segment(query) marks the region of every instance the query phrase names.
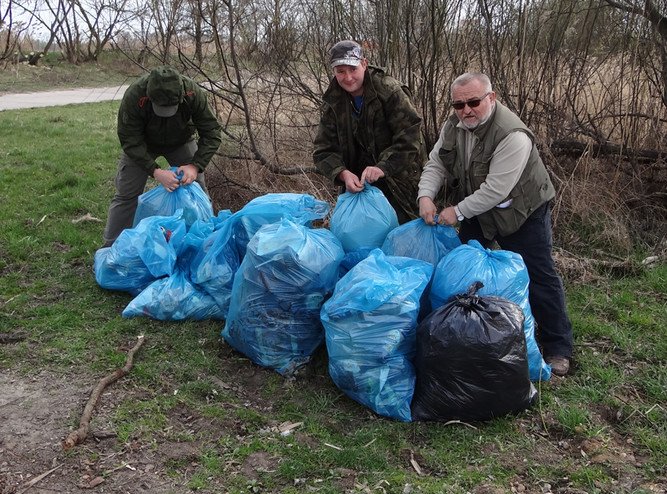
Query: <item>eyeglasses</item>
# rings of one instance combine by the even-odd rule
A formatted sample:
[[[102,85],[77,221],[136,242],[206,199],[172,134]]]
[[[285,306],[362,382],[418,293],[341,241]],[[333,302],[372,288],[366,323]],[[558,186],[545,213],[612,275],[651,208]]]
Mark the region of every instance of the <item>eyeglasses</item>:
[[[456,102],[452,103],[452,107],[457,110],[463,110],[466,105],[470,108],[477,108],[480,104],[491,92],[488,92],[480,98],[477,98],[462,102]]]

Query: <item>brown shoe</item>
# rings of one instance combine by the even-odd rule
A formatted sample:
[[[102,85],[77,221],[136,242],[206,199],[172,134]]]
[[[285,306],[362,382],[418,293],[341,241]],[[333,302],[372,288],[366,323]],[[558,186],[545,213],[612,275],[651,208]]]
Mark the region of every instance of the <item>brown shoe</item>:
[[[550,365],[552,373],[557,376],[564,376],[568,374],[570,367],[570,361],[567,357],[557,356],[551,356],[545,358],[546,363]]]

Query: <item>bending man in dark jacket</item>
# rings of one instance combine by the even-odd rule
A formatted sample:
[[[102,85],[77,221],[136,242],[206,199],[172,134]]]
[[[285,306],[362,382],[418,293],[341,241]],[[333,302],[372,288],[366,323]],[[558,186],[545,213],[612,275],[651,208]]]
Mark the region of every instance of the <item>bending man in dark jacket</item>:
[[[453,81],[451,90],[454,112],[446,122],[424,168],[419,185],[420,216],[432,225],[437,211],[434,199],[444,184],[454,205],[443,208],[438,215],[438,221],[447,225],[461,224],[459,234],[462,243],[475,238],[486,247],[495,239],[502,248],[521,254],[530,277],[529,302],[539,329],[537,337],[554,374],[562,376],[568,373],[573,349],[572,327],[566,312],[563,287],[552,258],[552,241],[550,203],[556,193],[534,142],[534,135],[516,115],[497,101],[488,77],[480,73],[465,73]]]
[[[142,194],[149,175],[171,192],[181,185],[187,185],[196,180],[206,192],[203,172],[221,143],[221,126],[208,104],[206,94],[193,80],[181,75],[170,67],[158,67],[140,78],[127,89],[122,99],[118,115],[117,132],[122,148],[115,180],[116,192],[110,206],[104,236],[104,246],[110,246],[124,229],[132,226],[137,205],[138,196]],[[155,160],[162,155],[172,167],[177,167],[182,174],[180,181],[175,173],[159,167]],[[195,143],[195,131],[199,137]]]
[[[410,101],[408,90],[397,81],[378,68],[369,66],[360,45],[353,41],[346,40],[338,43],[330,49],[330,62],[335,76],[323,97],[324,107],[317,135],[314,142],[314,162],[319,172],[329,177],[336,183],[344,186],[348,192],[356,193],[362,191],[364,182],[372,183],[383,192],[396,211],[400,223],[416,218],[418,213],[415,200],[420,171],[426,155],[421,135],[421,119]]]

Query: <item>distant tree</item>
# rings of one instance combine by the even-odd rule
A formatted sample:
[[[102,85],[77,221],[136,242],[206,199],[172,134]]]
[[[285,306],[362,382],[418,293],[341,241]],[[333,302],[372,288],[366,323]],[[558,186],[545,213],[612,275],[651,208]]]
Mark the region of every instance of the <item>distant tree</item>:
[[[46,32],[48,36],[40,53],[44,54],[48,52],[54,44],[59,46],[66,60],[71,63],[78,63],[97,60],[98,56],[109,43],[119,28],[120,23],[127,13],[125,7],[127,0],[113,0],[109,2],[98,0],[33,0],[33,3],[22,2],[14,5],[30,18],[32,23],[42,27]]]
[[[19,52],[19,40],[22,34],[26,32],[29,27],[29,23],[21,22],[15,22],[13,14],[13,6],[14,0],[10,0],[4,4],[0,0],[0,60],[6,60],[11,59]]]
[[[657,50],[659,55],[660,65],[653,64],[653,59],[650,55],[644,59],[650,69],[656,77],[656,81],[662,88],[662,93],[661,97],[664,106],[667,106],[667,5],[664,1],[657,4],[652,0],[604,0],[606,4],[614,8],[644,19],[650,24],[652,33],[652,41]]]

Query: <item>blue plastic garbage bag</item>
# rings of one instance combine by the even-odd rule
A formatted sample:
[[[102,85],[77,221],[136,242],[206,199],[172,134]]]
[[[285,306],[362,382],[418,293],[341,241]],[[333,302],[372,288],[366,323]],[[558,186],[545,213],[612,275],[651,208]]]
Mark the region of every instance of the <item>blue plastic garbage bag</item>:
[[[179,209],[183,209],[183,216],[188,227],[197,220],[207,220],[213,216],[213,211],[210,199],[197,182],[186,185],[181,185],[172,192],[167,191],[161,184],[139,196],[133,226],[137,226],[142,219],[152,216],[171,216]],[[177,168],[171,167],[171,171],[176,173]]]
[[[411,421],[410,405],[415,387],[415,372],[412,362],[416,349],[416,329],[420,298],[431,277],[433,266],[423,261],[401,257],[385,256],[381,249],[374,249],[367,258],[361,261],[338,282],[332,297],[322,306],[321,319],[325,329],[326,342],[329,358],[329,372],[335,384],[350,397],[381,415],[404,421]]]
[[[210,220],[206,221],[198,220],[192,225],[186,234],[180,250],[178,253],[177,264],[179,268],[189,273],[192,262],[202,249],[204,242],[215,232],[215,223]]]
[[[123,312],[123,317],[147,316],[159,320],[189,320],[224,319],[224,314],[216,302],[204,289],[193,283],[190,278],[190,270],[192,261],[200,251],[205,240],[213,233],[216,226],[221,225],[220,218],[213,217],[205,221],[200,219],[193,223],[184,238],[177,253],[176,268],[170,276],[154,281],[130,302]]]
[[[340,265],[339,272],[339,278],[341,278],[351,270],[357,264],[367,257],[373,249],[371,248],[365,248],[346,253]]]
[[[506,250],[495,250],[485,249],[477,240],[472,240],[467,244],[456,248],[441,260],[435,269],[430,294],[431,305],[434,310],[452,300],[455,295],[467,292],[468,287],[477,280],[484,285],[477,294],[481,296],[495,296],[507,299],[520,306],[524,315],[524,331],[526,339],[528,362],[531,381],[548,380],[551,375],[551,369],[544,361],[535,338],[535,321],[531,311],[528,296],[529,278],[526,266],[520,255]]]
[[[188,278],[185,272],[178,270],[171,275],[154,281],[130,302],[121,315],[126,318],[144,316],[159,320],[168,321],[218,319],[224,319],[224,315],[214,299],[203,290],[192,283]]]
[[[289,218],[294,222],[301,225],[311,226],[313,221],[325,218],[330,209],[329,204],[308,194],[288,193],[270,193],[255,198],[249,202],[239,211],[235,215],[235,228],[234,233],[236,240],[238,251],[244,254],[247,244],[254,234],[264,225],[278,222],[283,218]]]
[[[418,218],[397,227],[390,232],[382,245],[382,250],[386,255],[395,256],[403,256],[421,260],[431,263],[434,267],[447,253],[462,244],[454,227],[439,224],[433,225],[426,224],[423,219]]]
[[[238,252],[233,232],[233,226],[234,216],[221,225],[221,227],[206,238],[202,244],[201,248],[191,263],[190,274],[191,280],[202,288],[214,298],[224,314],[228,312],[234,276],[242,262],[242,255]]]
[[[186,227],[180,210],[173,216],[154,216],[142,220],[137,227],[123,230],[111,247],[99,249],[95,255],[94,270],[97,283],[105,289],[126,291],[136,295],[157,278],[167,276],[173,273],[178,252],[185,236]]]
[[[228,209],[224,210],[220,210],[217,215],[212,217],[210,220],[214,226],[214,230],[218,230],[226,220],[227,220],[231,217],[233,213]]]
[[[342,244],[345,252],[381,247],[388,233],[398,226],[398,219],[395,211],[381,191],[377,188],[365,183],[364,190],[358,193],[345,192],[339,196],[330,221],[330,229],[338,237]]]
[[[190,241],[188,245],[192,251],[196,251],[188,259],[190,273],[194,272],[216,241],[225,222],[233,216],[230,210],[222,210],[214,217],[206,221],[198,220],[191,226],[188,232],[190,234]],[[198,239],[203,239],[200,243]]]
[[[213,217],[208,220],[196,220],[190,227],[184,239],[181,249],[178,253],[177,265],[179,269],[183,270],[190,280],[193,273],[198,265],[196,260],[202,258],[210,248],[216,237],[216,232],[222,227],[223,223],[231,217],[232,213],[228,210],[220,211],[218,215]]]
[[[283,218],[289,218],[296,223],[309,226],[315,220],[324,218],[329,210],[329,205],[307,194],[283,193],[279,194],[268,194],[255,198],[226,220],[203,244],[201,253],[192,261],[191,280],[201,286],[216,300],[224,312],[228,312],[234,275],[243,260],[249,239],[264,225],[278,222]]]
[[[284,218],[280,223],[265,225],[253,237],[248,245],[246,255],[234,279],[230,309],[222,335],[227,343],[259,365],[273,369],[283,375],[291,375],[301,366],[309,361],[312,355],[325,339],[319,317],[322,302],[333,290],[337,280],[338,266],[343,256],[343,250],[335,236],[325,229],[310,229]]]

